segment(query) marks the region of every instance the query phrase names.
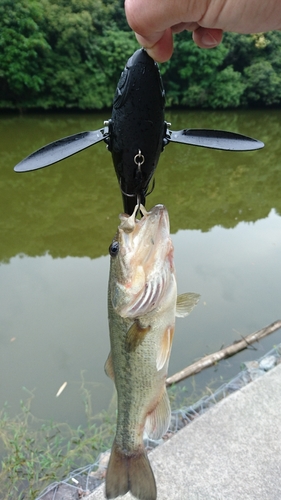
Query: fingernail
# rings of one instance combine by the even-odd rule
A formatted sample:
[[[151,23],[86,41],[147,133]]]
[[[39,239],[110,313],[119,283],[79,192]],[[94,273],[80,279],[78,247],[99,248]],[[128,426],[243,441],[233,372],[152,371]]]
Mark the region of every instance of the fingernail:
[[[205,33],[202,37],[201,41],[202,43],[203,44],[208,47],[213,47],[218,45],[218,41],[209,33]]]

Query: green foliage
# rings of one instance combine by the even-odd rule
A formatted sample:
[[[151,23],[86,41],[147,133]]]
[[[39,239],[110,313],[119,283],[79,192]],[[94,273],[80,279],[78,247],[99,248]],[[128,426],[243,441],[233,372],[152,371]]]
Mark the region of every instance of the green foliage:
[[[47,109],[62,108],[99,109],[111,107],[116,85],[125,62],[138,46],[134,36],[127,24],[122,0],[4,0],[0,0],[0,108],[43,108]],[[218,47],[210,50],[199,49],[192,40],[190,33],[184,32],[175,36],[175,49],[172,59],[161,67],[166,90],[168,106],[177,106],[211,108],[232,108],[244,105],[275,105],[280,103],[281,53],[281,33],[276,31],[264,34],[244,35],[229,33],[225,34],[223,43]]]
[[[227,50],[226,56],[224,60],[224,67],[231,65],[234,69],[240,73],[243,73],[244,68],[250,65],[259,53],[256,46],[256,39],[252,36],[238,34],[232,33],[225,33],[224,36],[223,43]]]
[[[168,106],[183,105],[192,107],[203,106],[207,104],[209,87],[215,78],[218,67],[222,64],[225,53],[225,49],[222,45],[212,51],[204,51],[198,48],[191,39],[190,33],[184,32],[175,40],[175,47],[172,59],[163,65],[161,69],[165,88],[167,95],[167,102]]]
[[[245,85],[242,80],[242,76],[239,72],[235,71],[231,65],[224,67],[223,65],[228,53],[227,47],[222,44],[218,47],[210,51],[199,49],[193,42],[189,33],[186,32],[181,34],[175,44],[175,49],[173,57],[164,67],[163,72],[163,77],[168,97],[167,100],[169,106],[178,105],[190,107],[214,108],[221,108],[236,107],[240,105],[240,101],[244,91]]]
[[[234,34],[227,34],[225,44],[230,48],[224,64],[232,64],[235,70],[239,72],[242,76],[244,87],[244,91],[241,97],[241,103],[245,105],[267,105],[280,104],[281,100],[280,82],[281,74],[281,36],[280,32],[268,32],[270,33],[252,35],[250,36]]]
[[[21,500],[25,498],[34,500],[44,488],[53,482],[62,480],[73,470],[94,463],[101,451],[105,451],[111,446],[115,427],[115,414],[110,415],[106,412],[96,417],[92,416],[90,398],[87,390],[82,386],[86,414],[88,421],[88,426],[83,429],[79,426],[77,429],[73,429],[66,423],[41,422],[31,414],[30,407],[33,396],[32,392],[27,402],[21,401],[21,413],[15,417],[11,418],[6,407],[0,412],[0,452],[3,458],[0,474],[1,490],[1,500]]]
[[[99,0],[59,1],[45,0],[0,0],[0,86],[2,99],[0,103],[1,108],[23,107],[99,109],[110,107],[121,70],[127,59],[137,47],[137,43],[132,32],[124,29],[125,17],[120,0]]]
[[[267,61],[261,61],[253,64],[245,69],[244,73],[247,82],[246,86],[245,97],[248,103],[255,103],[260,102],[266,104],[266,105],[279,104],[281,99],[281,73],[275,71],[271,63]]]
[[[242,74],[234,70],[232,66],[228,66],[217,73],[215,79],[210,85],[208,104],[212,109],[221,108],[230,108],[239,107],[241,100],[245,87],[245,85],[242,80]]]
[[[280,104],[280,95],[281,37],[279,32],[247,36],[230,33],[226,34],[223,43],[215,49],[209,50],[201,50],[193,42],[189,33],[185,32],[176,37],[174,54],[171,60],[162,67],[163,78],[167,94],[167,101],[170,106],[178,105],[182,106],[208,108],[216,109],[233,108],[243,105],[259,104],[264,105]]]
[[[19,105],[24,94],[26,99],[31,100],[41,89],[43,85],[40,60],[49,49],[44,33],[40,32],[39,25],[43,18],[43,9],[39,2],[31,0],[1,0],[0,5],[0,88],[2,99],[0,102],[1,107],[7,103],[10,108],[15,104]]]

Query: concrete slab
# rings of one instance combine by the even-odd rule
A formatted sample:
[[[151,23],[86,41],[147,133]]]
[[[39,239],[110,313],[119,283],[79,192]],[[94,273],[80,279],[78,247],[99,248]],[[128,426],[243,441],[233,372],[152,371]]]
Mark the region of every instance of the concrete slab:
[[[281,364],[265,375],[223,400],[178,433],[171,439],[150,453],[149,458],[155,474],[158,493],[157,500],[281,500]],[[104,485],[88,496],[87,500],[104,500]],[[129,500],[134,498],[128,493],[123,499]]]

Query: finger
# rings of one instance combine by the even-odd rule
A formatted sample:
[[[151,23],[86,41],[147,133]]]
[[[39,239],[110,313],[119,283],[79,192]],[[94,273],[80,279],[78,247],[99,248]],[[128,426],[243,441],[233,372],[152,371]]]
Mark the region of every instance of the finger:
[[[147,38],[140,35],[136,34],[136,37],[141,46],[147,49],[147,53],[156,61],[160,63],[168,61],[171,57],[173,52],[173,37],[172,30],[169,28],[162,33],[158,33],[159,37],[157,41],[157,38],[155,43],[151,43],[151,38],[147,39]]]
[[[186,30],[189,31],[194,31],[199,27],[198,23],[192,22],[181,22],[171,27],[173,33],[179,33]]]
[[[196,44],[201,48],[213,48],[217,46],[221,43],[223,36],[223,31],[220,29],[212,29],[200,27],[194,31],[193,34],[193,39]]]

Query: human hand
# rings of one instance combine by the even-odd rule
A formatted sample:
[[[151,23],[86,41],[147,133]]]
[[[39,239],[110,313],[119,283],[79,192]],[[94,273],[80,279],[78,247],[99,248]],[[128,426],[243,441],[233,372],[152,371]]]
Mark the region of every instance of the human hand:
[[[265,1],[257,0],[125,0],[125,9],[128,22],[130,26],[135,32],[140,45],[146,48],[150,56],[155,60],[159,62],[167,61],[171,56],[173,51],[173,34],[186,30],[193,31],[193,41],[201,48],[213,48],[221,42],[224,30],[240,33],[257,33],[281,28],[281,0],[269,0]]]

